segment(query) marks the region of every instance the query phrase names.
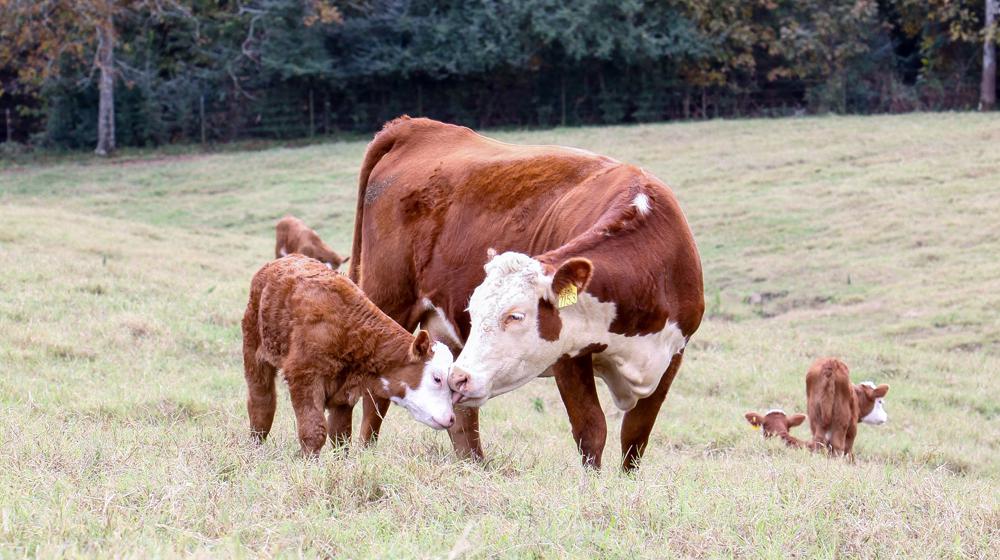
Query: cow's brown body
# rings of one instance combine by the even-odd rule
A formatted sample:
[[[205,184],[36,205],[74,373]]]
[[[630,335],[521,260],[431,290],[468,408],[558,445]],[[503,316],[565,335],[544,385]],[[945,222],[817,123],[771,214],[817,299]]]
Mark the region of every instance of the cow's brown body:
[[[878,391],[878,397],[883,397],[888,390],[887,384],[876,388],[856,385],[851,382],[847,365],[842,361],[835,358],[819,358],[812,364],[806,375],[807,409],[812,437],[810,447],[817,450],[828,449],[832,454],[853,456],[853,447],[857,432],[858,423],[872,411],[876,403],[876,396],[872,393]]]
[[[298,253],[315,259],[328,265],[335,270],[345,261],[322,240],[316,232],[307,226],[299,219],[293,216],[285,216],[276,225],[276,235],[275,258],[280,258],[294,253]]]
[[[657,333],[670,321],[688,338],[699,327],[704,307],[701,265],[691,232],[673,194],[662,182],[638,168],[584,151],[560,147],[511,145],[486,138],[468,129],[430,120],[402,118],[387,124],[369,146],[361,172],[350,274],[377,306],[408,329],[429,318],[428,301],[441,310],[463,341],[469,336],[470,320],[466,308],[473,290],[483,281],[487,250],[524,252],[553,268],[573,257],[584,257],[593,263],[594,275],[585,291],[602,301],[614,302],[617,311],[609,332],[629,336]],[[596,392],[591,352],[560,360],[552,368],[585,462],[599,466],[606,436],[606,423]],[[623,466],[632,468],[644,449],[654,420],[682,361],[678,352],[652,392],[625,414],[622,426]],[[476,409],[467,409],[451,433],[458,452],[480,456]],[[366,401],[365,419],[375,418],[386,404]],[[633,202],[639,193],[648,196],[649,208],[641,212]]]
[[[300,442],[305,455],[318,453],[328,434],[334,441],[347,442],[351,433],[351,409],[362,394],[372,394],[385,399],[401,394],[403,385],[414,387],[420,383],[424,357],[413,351],[415,338],[375,307],[351,281],[316,261],[301,255],[291,255],[266,264],[253,278],[249,300],[242,323],[245,376],[248,387],[248,412],[253,434],[262,441],[270,431],[276,406],[275,377],[279,368],[287,382],[297,422]],[[324,408],[330,412],[329,423],[324,420]],[[420,336],[430,343],[425,331]]]

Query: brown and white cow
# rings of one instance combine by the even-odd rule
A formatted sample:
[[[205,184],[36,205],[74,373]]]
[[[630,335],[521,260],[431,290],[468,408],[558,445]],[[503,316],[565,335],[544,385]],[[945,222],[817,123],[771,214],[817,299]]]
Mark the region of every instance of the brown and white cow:
[[[788,447],[799,448],[805,447],[807,443],[791,435],[789,430],[803,423],[806,418],[805,414],[794,414],[789,416],[781,409],[771,409],[763,415],[753,412],[748,412],[744,416],[754,429],[762,429],[763,438],[779,437]]]
[[[807,409],[813,438],[811,445],[814,449],[827,449],[834,454],[852,456],[858,423],[881,425],[889,419],[884,406],[884,398],[889,389],[888,385],[876,385],[870,381],[859,384],[851,384],[848,366],[837,358],[819,358],[812,364],[806,375]]]
[[[275,258],[280,258],[294,253],[298,253],[318,260],[334,270],[349,259],[343,259],[320,238],[318,234],[299,219],[289,215],[281,219],[276,225],[276,235]]]
[[[702,269],[692,233],[673,193],[663,182],[639,168],[582,150],[555,146],[514,145],[486,138],[468,129],[431,120],[403,117],[387,124],[369,145],[361,172],[350,275],[377,305],[409,330],[421,322],[436,321],[464,344],[451,377],[452,387],[462,394],[456,426],[451,432],[457,452],[481,457],[476,407],[545,373],[554,375],[585,465],[600,466],[608,427],[596,393],[595,376],[603,378],[624,415],[621,432],[624,469],[637,467],[658,412],[681,363],[683,349],[700,324],[704,308]],[[365,401],[365,419],[377,418],[385,403]]]
[[[353,282],[310,258],[297,254],[270,262],[255,274],[242,324],[245,377],[248,388],[247,404],[252,433],[260,442],[270,433],[276,406],[275,377],[279,369],[287,382],[304,455],[317,455],[328,436],[336,442],[347,443],[351,434],[351,409],[361,396],[371,394],[403,406],[419,421],[438,430],[450,427],[454,422],[452,395],[446,380],[453,360],[451,352],[443,343],[433,343],[426,330],[412,336],[373,305]],[[331,413],[325,420],[324,408]]]

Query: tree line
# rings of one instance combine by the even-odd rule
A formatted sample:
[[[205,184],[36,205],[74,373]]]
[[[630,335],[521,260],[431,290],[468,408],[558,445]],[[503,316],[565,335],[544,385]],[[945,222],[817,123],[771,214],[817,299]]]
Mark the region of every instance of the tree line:
[[[542,126],[639,122],[724,116],[891,112],[995,107],[997,0],[533,0],[0,0],[0,100],[7,139],[31,145],[75,149],[97,146],[98,154],[110,154],[117,145],[152,146],[170,143],[221,142],[247,138],[290,138],[347,131],[369,131],[401,113],[419,114],[473,126]]]

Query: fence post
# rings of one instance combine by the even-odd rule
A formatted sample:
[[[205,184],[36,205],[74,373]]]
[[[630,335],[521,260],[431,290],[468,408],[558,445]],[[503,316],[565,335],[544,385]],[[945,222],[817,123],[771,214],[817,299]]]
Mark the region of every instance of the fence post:
[[[5,113],[6,121],[5,119],[6,133],[6,142],[11,143],[13,139],[13,132],[12,125],[11,112],[10,108],[6,108]]]
[[[560,122],[562,127],[566,127],[567,123],[566,91],[566,83],[565,70],[560,77]]]
[[[309,90],[309,134],[310,138],[314,137],[315,126],[314,125],[314,99],[313,90],[311,87]]]
[[[204,94],[201,94],[199,100],[200,131],[201,143],[203,147],[206,143],[206,134],[205,111],[205,103]]]

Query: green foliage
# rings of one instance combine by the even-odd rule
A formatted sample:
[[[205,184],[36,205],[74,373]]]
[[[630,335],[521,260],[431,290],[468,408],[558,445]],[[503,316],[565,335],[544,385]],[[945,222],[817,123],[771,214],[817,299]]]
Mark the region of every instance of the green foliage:
[[[724,115],[788,114],[796,111],[854,113],[969,107],[975,105],[983,2],[971,0],[669,0],[380,0],[329,2],[318,0],[256,0],[244,2],[193,1],[181,9],[157,11],[156,17],[144,17],[142,2],[115,22],[119,30],[117,122],[120,144],[142,146],[199,140],[224,141],[240,138],[286,138],[348,130],[369,131],[401,113],[421,114],[475,126],[643,122]],[[27,103],[17,86],[15,59],[0,59],[0,87],[23,97],[0,97],[0,106],[36,107],[46,115],[44,122],[26,120],[26,127],[44,126],[47,143],[72,148],[91,145],[96,127],[95,79],[76,51]],[[23,57],[30,44],[2,52]]]

